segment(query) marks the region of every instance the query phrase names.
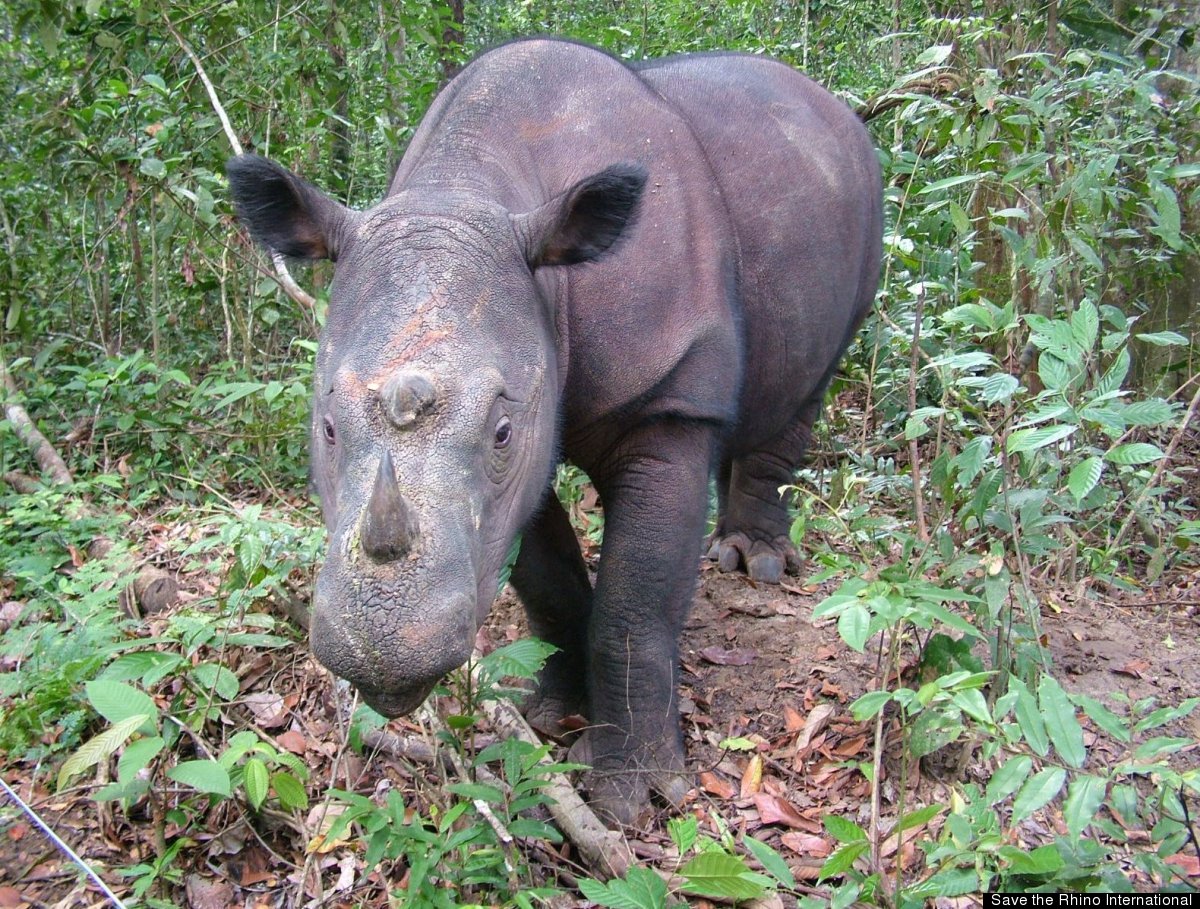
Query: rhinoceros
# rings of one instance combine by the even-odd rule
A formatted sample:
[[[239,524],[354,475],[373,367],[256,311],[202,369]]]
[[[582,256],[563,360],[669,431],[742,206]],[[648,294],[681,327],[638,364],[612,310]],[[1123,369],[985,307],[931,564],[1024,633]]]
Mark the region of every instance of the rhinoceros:
[[[881,251],[881,177],[872,144],[853,112],[828,92],[779,61],[732,53],[683,55],[631,66],[587,45],[539,38],[514,42],[480,55],[440,92],[411,141],[382,201],[366,211],[350,210],[279,165],[251,154],[231,158],[227,171],[237,212],[259,244],[287,256],[336,262],[327,318],[317,355],[311,425],[312,471],[330,536],[311,605],[311,643],[317,657],[384,715],[399,715],[417,708],[444,673],[466,662],[516,536],[523,538],[510,575],[534,634],[557,646],[527,707],[531,722],[548,731],[569,714],[584,713],[590,722],[572,753],[592,765],[583,782],[594,805],[613,821],[633,822],[653,791],[677,804],[688,790],[677,710],[678,637],[695,590],[714,473],[720,509],[707,553],[725,570],[744,569],[757,582],[777,582],[797,561],[780,487],[792,481],[840,358],[875,296]],[[592,480],[603,504],[604,538],[594,586],[551,479],[562,459],[578,465]]]

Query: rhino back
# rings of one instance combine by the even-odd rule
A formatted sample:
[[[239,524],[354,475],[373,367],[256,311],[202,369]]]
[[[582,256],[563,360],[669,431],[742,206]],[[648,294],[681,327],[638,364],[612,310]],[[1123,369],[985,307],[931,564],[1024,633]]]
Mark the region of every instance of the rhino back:
[[[648,168],[649,178],[636,223],[613,253],[583,267],[541,269],[536,276],[545,296],[556,309],[565,454],[585,462],[597,434],[610,436],[632,420],[675,413],[688,417],[727,422],[734,418],[741,375],[740,338],[733,306],[737,248],[720,193],[706,157],[679,111],[620,62],[593,48],[558,40],[536,39],[507,44],[476,58],[441,94],[424,119],[392,182],[391,197],[454,189],[488,195],[512,212],[527,211],[549,200],[576,181],[616,162],[637,162]]]
[[[703,147],[722,190],[740,248],[740,303],[743,310],[747,368],[733,453],[752,449],[771,435],[826,380],[872,302],[878,278],[881,240],[881,182],[877,158],[865,129],[845,104],[802,74],[775,60],[738,54],[722,53],[671,57],[639,67],[640,76],[683,114]]]

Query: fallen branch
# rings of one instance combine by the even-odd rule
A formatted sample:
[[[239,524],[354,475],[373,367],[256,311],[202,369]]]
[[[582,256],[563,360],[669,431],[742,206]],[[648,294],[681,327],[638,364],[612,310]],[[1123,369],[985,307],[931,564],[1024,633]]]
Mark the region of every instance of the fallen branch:
[[[37,428],[22,405],[18,403],[19,391],[7,368],[5,360],[0,356],[0,386],[4,399],[5,415],[18,437],[29,449],[42,472],[50,477],[55,485],[68,486],[73,485],[73,478],[64,461],[55,448]]]
[[[607,879],[624,875],[636,860],[629,845],[620,833],[607,828],[580,796],[573,785],[561,774],[553,774],[547,778],[543,792],[552,800],[549,808],[551,815],[562,831],[577,847],[585,863],[597,873]],[[511,701],[504,700],[486,700],[481,705],[482,711],[499,734],[519,739],[535,746],[543,744]]]
[[[64,460],[52,444],[37,428],[22,405],[18,403],[19,391],[2,357],[0,357],[0,391],[3,395],[6,416],[15,433],[26,445],[45,476],[57,487],[70,487],[74,485],[74,479]],[[178,585],[172,574],[150,565],[146,565],[137,570],[129,587],[122,593],[121,602],[126,612],[132,616],[160,612],[178,601]],[[20,472],[12,471],[4,474],[3,480],[22,494],[33,494],[41,487],[38,481]],[[88,547],[88,558],[98,559],[108,555],[114,547],[114,541],[104,538],[92,540]],[[88,511],[86,504],[80,503],[78,516],[86,515]]]

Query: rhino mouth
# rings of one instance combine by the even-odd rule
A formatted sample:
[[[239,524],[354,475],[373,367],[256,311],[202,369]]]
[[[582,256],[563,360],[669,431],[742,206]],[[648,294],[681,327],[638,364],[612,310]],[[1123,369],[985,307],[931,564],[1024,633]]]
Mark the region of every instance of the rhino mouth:
[[[372,710],[388,718],[393,718],[409,714],[415,710],[424,702],[436,685],[435,681],[402,689],[392,690],[374,689],[360,685],[356,686],[362,698]]]

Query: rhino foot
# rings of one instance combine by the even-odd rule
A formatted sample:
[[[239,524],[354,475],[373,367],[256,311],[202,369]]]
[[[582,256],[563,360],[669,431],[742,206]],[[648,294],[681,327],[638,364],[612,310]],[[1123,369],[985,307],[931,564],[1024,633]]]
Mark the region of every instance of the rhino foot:
[[[571,718],[581,717],[585,710],[586,697],[573,692],[555,691],[548,690],[542,685],[529,694],[522,705],[522,712],[531,727],[547,737],[561,741],[576,731],[579,727],[570,722]]]
[[[797,574],[801,565],[798,550],[786,535],[775,536],[772,540],[752,539],[742,532],[723,533],[718,532],[711,537],[707,558],[717,563],[719,570],[729,572],[744,568],[751,580],[759,583],[778,584],[785,573]]]
[[[619,761],[595,759],[593,749],[597,728],[593,727],[582,735],[571,748],[568,755],[568,761],[591,765],[591,769],[583,774],[583,787],[587,793],[590,806],[608,826],[638,826],[647,819],[652,809],[650,798],[652,792],[657,795],[672,809],[680,809],[693,785],[685,771],[682,753],[664,743],[653,749],[643,749],[653,755],[628,759],[622,766]]]

